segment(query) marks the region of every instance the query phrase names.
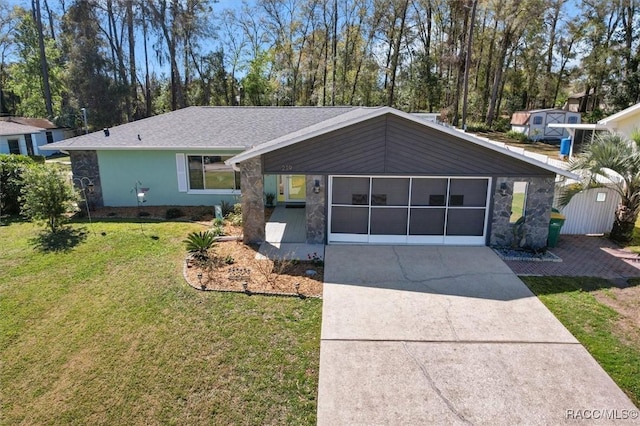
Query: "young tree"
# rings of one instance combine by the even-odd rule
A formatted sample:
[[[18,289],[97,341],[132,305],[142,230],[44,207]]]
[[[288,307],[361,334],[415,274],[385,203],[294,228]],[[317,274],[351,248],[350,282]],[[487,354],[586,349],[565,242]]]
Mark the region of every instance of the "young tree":
[[[615,212],[615,217],[610,237],[613,241],[627,242],[631,240],[640,209],[640,136],[634,141],[629,141],[620,135],[608,133],[602,136],[595,138],[593,142],[586,146],[584,152],[576,157],[571,164],[571,170],[587,172],[587,180],[585,184],[589,186],[598,185],[595,178],[599,175],[609,177],[613,183],[613,187],[621,197],[621,201]]]
[[[31,219],[45,221],[49,230],[53,233],[57,232],[66,220],[65,214],[72,209],[74,203],[77,199],[77,195],[67,180],[66,176],[57,166],[44,164],[26,169],[23,174],[24,186],[22,190],[22,213]]]

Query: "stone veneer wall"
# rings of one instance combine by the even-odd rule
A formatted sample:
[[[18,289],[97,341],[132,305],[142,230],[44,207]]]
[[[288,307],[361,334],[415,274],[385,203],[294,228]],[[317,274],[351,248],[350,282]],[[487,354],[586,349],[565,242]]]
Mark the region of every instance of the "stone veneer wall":
[[[264,189],[261,157],[256,157],[240,163],[242,196],[241,196],[243,224],[243,239],[244,243],[259,243],[265,240],[264,197],[263,193]]]
[[[527,177],[513,178],[497,178],[493,198],[493,213],[491,227],[490,246],[509,247],[514,245],[514,225],[510,223],[513,188],[514,182],[523,181],[529,182],[527,189],[525,211],[525,222],[524,226],[525,242],[524,247],[538,249],[547,246],[548,230],[555,186],[554,177],[542,178],[533,178]],[[508,188],[507,194],[503,196],[499,193],[502,183],[506,183]]]
[[[73,177],[76,188],[81,189],[78,179],[86,178],[90,179],[94,186],[93,189],[93,194],[87,193],[90,208],[103,207],[104,203],[101,184],[97,152],[95,151],[69,151]],[[86,188],[87,183],[85,179],[84,183]]]
[[[327,179],[326,176],[318,175],[306,175],[306,242],[310,244],[325,244],[326,214],[326,201],[327,187],[326,183]],[[316,179],[320,182],[320,189],[319,193],[314,193],[314,188]]]

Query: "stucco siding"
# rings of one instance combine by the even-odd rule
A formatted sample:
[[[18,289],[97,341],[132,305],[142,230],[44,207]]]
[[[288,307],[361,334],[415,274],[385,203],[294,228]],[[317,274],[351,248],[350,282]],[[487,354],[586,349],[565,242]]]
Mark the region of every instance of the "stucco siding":
[[[104,206],[137,206],[137,200],[133,190],[139,180],[140,187],[149,189],[146,195],[146,205],[213,205],[218,204],[223,200],[235,203],[239,195],[200,194],[184,192],[179,192],[176,165],[176,154],[185,151],[98,151],[98,161],[101,175]],[[217,152],[207,152],[213,155],[226,154]]]

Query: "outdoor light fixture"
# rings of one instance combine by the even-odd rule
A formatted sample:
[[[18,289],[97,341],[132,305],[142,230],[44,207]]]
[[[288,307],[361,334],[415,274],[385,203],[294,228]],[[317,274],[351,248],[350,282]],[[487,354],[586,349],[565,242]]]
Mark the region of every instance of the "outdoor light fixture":
[[[320,181],[321,180],[317,179],[314,181],[314,185],[313,190],[316,194],[320,192]]]
[[[499,194],[502,196],[506,196],[508,193],[508,186],[506,182],[502,182],[499,189]]]
[[[202,284],[202,279],[203,275],[202,272],[200,272],[197,274],[197,278],[199,282],[200,287],[203,288],[205,287]]]

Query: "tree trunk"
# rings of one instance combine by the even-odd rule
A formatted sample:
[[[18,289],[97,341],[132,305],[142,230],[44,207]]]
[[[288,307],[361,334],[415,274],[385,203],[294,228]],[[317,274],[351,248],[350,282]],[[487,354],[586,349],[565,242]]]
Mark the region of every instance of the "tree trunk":
[[[53,118],[54,112],[53,114],[52,98],[49,80],[49,69],[47,61],[46,54],[40,8],[40,4],[39,0],[32,0],[32,7],[34,20],[36,24],[38,35],[38,40],[43,88],[45,100],[45,107],[47,112],[48,118]]]
[[[126,22],[128,35],[129,53],[129,61],[130,95],[129,93],[130,100],[133,106],[133,117],[134,119],[138,118],[138,107],[137,84],[135,57],[135,36],[133,4],[133,1],[126,1]]]
[[[475,21],[477,2],[477,0],[473,0],[470,21],[468,25],[469,29],[467,37],[466,49],[467,49],[466,53],[464,75],[464,92],[463,96],[462,119],[462,129],[466,131],[466,126],[468,102],[469,71],[470,71],[472,51],[472,44],[473,32]]]
[[[507,24],[501,45],[501,49],[497,67],[496,68],[490,102],[486,117],[486,124],[491,127],[495,118],[495,114],[499,92],[502,85],[502,77],[505,66],[505,62],[511,39],[511,26]]]
[[[387,106],[393,106],[395,85],[396,81],[396,77],[399,60],[399,55],[401,44],[402,38],[404,34],[405,25],[408,6],[408,0],[405,0],[402,6],[400,17],[400,26],[397,33],[397,38],[395,39],[394,48],[391,65],[391,78],[388,93]]]
[[[627,243],[631,241],[632,239],[638,214],[635,210],[621,203],[616,210],[615,214],[615,218],[612,230],[609,237],[616,242]]]

